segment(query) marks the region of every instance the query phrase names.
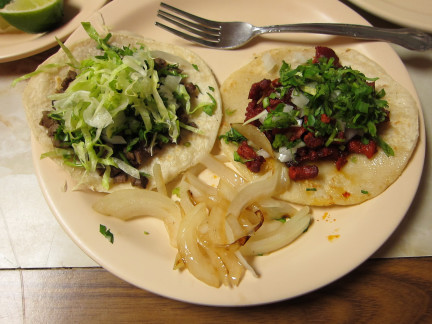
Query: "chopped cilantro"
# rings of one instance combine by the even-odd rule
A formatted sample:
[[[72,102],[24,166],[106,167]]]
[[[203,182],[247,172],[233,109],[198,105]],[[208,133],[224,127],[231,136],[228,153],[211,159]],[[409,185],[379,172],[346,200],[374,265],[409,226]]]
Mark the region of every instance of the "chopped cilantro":
[[[243,141],[247,140],[245,137],[236,130],[233,128],[230,129],[230,130],[223,135],[221,135],[220,134],[219,139],[224,139],[226,143],[232,142],[239,143],[243,142]]]
[[[317,189],[315,188],[306,188],[306,191],[317,191]]]
[[[199,67],[195,64],[192,64],[193,68],[197,71],[199,71]]]
[[[226,111],[225,109],[225,114],[228,116],[233,115],[236,111],[236,109],[230,110],[231,109],[227,109]]]
[[[172,190],[172,194],[178,196],[179,198],[180,194],[180,187],[177,187]]]
[[[283,109],[285,105],[280,103],[275,109],[268,113],[261,126],[260,127],[261,130],[269,130],[277,128],[286,128],[289,126],[297,125],[297,120],[296,118],[299,112],[300,111],[294,110],[290,112],[284,112]]]
[[[387,156],[393,156],[395,155],[393,149],[383,140],[379,136],[376,138],[378,146],[381,147]]]
[[[385,90],[376,91],[371,84],[377,78],[368,78],[363,73],[348,66],[337,68],[333,65],[333,59],[323,59],[316,63],[310,60],[294,69],[284,61],[280,70],[280,81],[282,85],[282,91],[293,88],[307,97],[309,101],[303,111],[306,117],[304,127],[313,130],[317,135],[329,138],[342,131],[341,125],[346,128],[362,130],[370,139],[377,139],[377,125],[386,120],[388,113],[386,109],[388,105],[387,101],[382,99],[385,94]],[[381,143],[380,147],[390,156],[392,150],[387,144]],[[323,113],[331,119],[339,122],[330,123],[320,120]],[[272,125],[265,125],[264,129],[280,128],[278,124],[272,123]],[[285,127],[293,124],[285,123]],[[329,145],[331,141],[325,144]]]
[[[100,232],[110,243],[114,243],[114,236],[112,232],[104,225],[100,224],[100,228],[99,230]]]
[[[233,155],[234,157],[234,161],[239,162],[244,164],[245,163],[249,161],[253,161],[253,159],[245,159],[240,156],[237,152],[238,151],[234,151]]]
[[[361,193],[364,194],[369,194],[369,192],[365,190],[361,190]]]
[[[290,141],[288,137],[286,135],[282,134],[276,134],[272,143],[272,147],[276,150],[282,147],[291,148],[293,148],[298,145],[302,141],[299,139],[294,141]]]
[[[280,217],[282,218],[277,218],[276,220],[276,218],[273,220],[278,221],[282,223],[286,223],[286,221],[287,221],[285,217]]]
[[[202,109],[207,115],[212,116],[216,108],[217,104],[215,99],[211,94],[207,92],[207,94],[211,100],[211,102],[209,103],[203,103],[197,106],[195,109],[196,110]]]

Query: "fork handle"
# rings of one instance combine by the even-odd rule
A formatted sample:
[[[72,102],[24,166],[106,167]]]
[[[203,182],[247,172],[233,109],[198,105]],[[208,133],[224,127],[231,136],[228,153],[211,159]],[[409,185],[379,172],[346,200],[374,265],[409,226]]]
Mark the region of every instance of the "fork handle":
[[[299,24],[277,25],[257,27],[253,34],[257,35],[265,33],[298,32],[323,34],[343,36],[352,37],[367,40],[373,40],[384,41],[394,43],[409,49],[423,51],[432,48],[432,37],[426,33],[410,28],[402,28],[392,29],[367,26],[350,24],[328,23],[303,23]]]

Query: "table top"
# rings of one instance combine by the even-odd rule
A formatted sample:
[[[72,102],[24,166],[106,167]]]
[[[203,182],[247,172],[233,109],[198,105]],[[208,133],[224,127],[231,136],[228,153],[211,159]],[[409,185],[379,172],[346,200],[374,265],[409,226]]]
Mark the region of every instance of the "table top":
[[[36,178],[31,158],[30,133],[26,123],[21,101],[22,83],[11,89],[10,84],[16,77],[34,70],[36,66],[58,49],[54,49],[31,57],[8,63],[0,63],[0,322],[77,322],[87,319],[98,321],[106,320],[127,321],[147,320],[152,322],[181,321],[201,322],[232,321],[286,321],[287,316],[295,323],[315,320],[339,322],[368,322],[370,318],[378,322],[392,322],[409,323],[432,319],[432,216],[430,218],[432,181],[431,143],[427,142],[426,162],[422,180],[416,197],[404,220],[394,234],[372,258],[348,275],[324,288],[300,298],[275,304],[250,308],[214,308],[187,304],[157,296],[129,285],[101,268],[78,248],[63,231],[51,213],[43,197]],[[408,70],[419,96],[424,115],[427,139],[432,122],[430,80],[432,73],[432,51],[420,53],[393,46]],[[374,25],[387,27],[393,25],[354,7],[361,14]],[[16,144],[11,148],[8,144],[12,139]]]
[[[36,269],[4,270],[0,271],[0,322],[11,323],[95,323],[107,322],[123,323],[138,322],[161,323],[244,323],[392,323],[406,324],[431,322],[432,314],[432,258],[380,259],[369,260],[348,275],[324,288],[292,300],[282,301],[277,303],[252,307],[212,307],[190,304],[164,298],[135,287],[119,279],[101,268]]]

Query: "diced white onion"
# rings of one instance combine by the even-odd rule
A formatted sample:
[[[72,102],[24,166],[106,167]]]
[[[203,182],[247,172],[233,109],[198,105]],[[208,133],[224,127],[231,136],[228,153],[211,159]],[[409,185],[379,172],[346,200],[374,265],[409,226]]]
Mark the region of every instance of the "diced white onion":
[[[164,83],[167,88],[172,92],[175,92],[182,79],[182,77],[181,76],[169,75],[167,76],[166,77]]]
[[[262,61],[264,69],[266,72],[270,72],[276,66],[276,62],[272,55],[269,53],[265,53],[262,57]]]
[[[359,136],[363,136],[364,132],[363,130],[357,129],[347,128],[345,131],[345,136],[346,140],[351,140],[354,136],[359,135]]]
[[[309,103],[309,99],[300,91],[296,90],[294,90],[292,94],[291,99],[292,103],[296,105],[299,108],[303,108]]]
[[[295,153],[296,149],[289,149],[285,147],[280,147],[277,154],[276,155],[277,158],[280,162],[285,163],[293,160],[294,158]]]
[[[266,159],[271,157],[269,153],[265,150],[263,149],[259,149],[256,153],[261,156],[265,158]]]
[[[291,111],[295,108],[291,105],[289,105],[285,104],[283,108],[283,112],[286,113],[292,112]]]

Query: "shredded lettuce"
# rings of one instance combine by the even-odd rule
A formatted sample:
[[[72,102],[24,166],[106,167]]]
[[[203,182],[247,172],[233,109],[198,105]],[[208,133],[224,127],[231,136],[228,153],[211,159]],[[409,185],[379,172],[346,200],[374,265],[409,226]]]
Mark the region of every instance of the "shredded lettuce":
[[[102,54],[77,62],[72,53],[64,44],[60,44],[70,60],[68,64],[77,71],[77,76],[62,93],[55,93],[49,97],[53,103],[53,110],[49,117],[57,120],[60,124],[54,136],[69,153],[73,150],[73,154],[64,155],[64,151],[55,151],[45,156],[61,154],[68,163],[85,168],[86,172],[93,172],[99,169],[103,170],[102,183],[108,190],[111,167],[119,168],[132,177],[140,179],[139,169],[124,161],[120,155],[131,150],[140,143],[145,143],[151,153],[155,145],[178,142],[181,128],[198,133],[198,129],[179,120],[178,110],[190,115],[200,109],[211,116],[216,106],[214,98],[209,94],[211,102],[192,107],[191,99],[185,87],[181,82],[186,75],[179,73],[177,64],[169,64],[161,69],[156,69],[155,61],[150,52],[144,45],[119,48],[108,43],[111,36],[101,37],[90,23],[83,22],[82,26],[90,37],[96,41]],[[46,71],[46,67],[36,73]]]

